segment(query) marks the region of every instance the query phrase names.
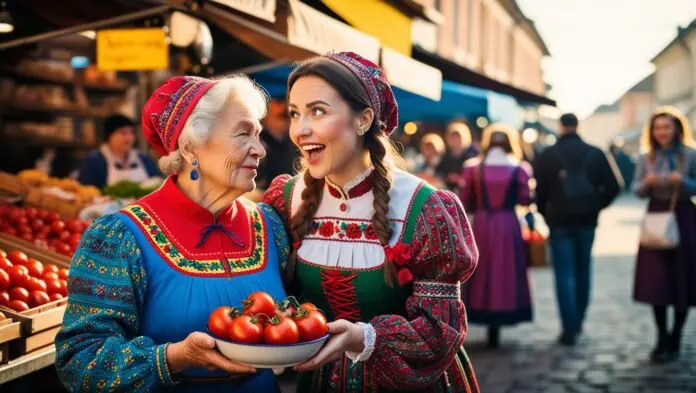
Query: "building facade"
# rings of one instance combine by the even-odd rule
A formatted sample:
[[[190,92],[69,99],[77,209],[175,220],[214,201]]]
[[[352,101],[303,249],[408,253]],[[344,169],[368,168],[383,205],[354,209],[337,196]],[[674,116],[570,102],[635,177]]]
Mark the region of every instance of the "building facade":
[[[696,123],[696,19],[686,27],[678,27],[677,37],[662,50],[652,61],[655,66],[655,98],[658,105],[671,105],[677,107],[687,115],[692,126]]]
[[[435,27],[435,34],[422,33],[421,29],[414,29],[414,44],[435,52],[440,56],[496,80],[539,95],[546,95],[542,67],[542,59],[549,54],[548,50],[531,20],[525,17],[514,0],[417,0],[423,5],[437,10],[445,17],[440,24]],[[433,46],[433,36],[437,37]]]

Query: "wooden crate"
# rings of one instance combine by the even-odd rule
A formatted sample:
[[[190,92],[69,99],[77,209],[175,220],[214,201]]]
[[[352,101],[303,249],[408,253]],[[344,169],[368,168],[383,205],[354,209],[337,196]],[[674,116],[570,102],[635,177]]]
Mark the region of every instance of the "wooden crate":
[[[9,342],[9,359],[15,359],[39,349],[54,345],[56,336],[61,327],[62,326],[58,326],[26,337],[20,337],[19,339]]]
[[[20,331],[20,337],[6,344],[3,357],[11,360],[37,349],[52,345],[56,334],[60,328],[67,305],[67,297],[22,312],[18,312],[0,305],[0,311],[17,323]],[[10,235],[0,234],[0,247],[8,252],[16,250],[22,251],[29,257],[36,259],[45,264],[51,263],[60,267],[69,268],[70,258],[48,250],[41,249],[31,243]]]
[[[67,305],[67,298],[62,298],[22,312],[18,312],[0,305],[0,310],[6,315],[16,321],[20,322],[22,336],[28,336],[58,326],[62,323],[63,318]]]
[[[34,187],[35,188],[29,188],[25,200],[25,205],[40,208],[59,213],[62,218],[77,218],[78,214],[85,206],[85,204],[76,200],[67,200],[63,199]]]
[[[4,320],[0,321],[0,365],[4,364],[8,362],[10,358],[10,343],[14,340],[19,339],[21,336],[20,322],[14,322],[8,315],[8,318]]]
[[[45,264],[54,264],[60,267],[68,268],[70,264],[70,257],[45,249],[43,249],[31,243],[17,237],[8,234],[0,233],[0,249],[4,249],[6,252],[17,250],[24,252],[28,257],[33,258]]]

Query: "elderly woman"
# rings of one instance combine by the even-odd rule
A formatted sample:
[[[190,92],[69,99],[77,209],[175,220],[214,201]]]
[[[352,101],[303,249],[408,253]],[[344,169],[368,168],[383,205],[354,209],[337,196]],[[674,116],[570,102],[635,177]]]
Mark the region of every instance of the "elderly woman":
[[[671,107],[657,108],[645,127],[642,142],[644,153],[639,159],[632,189],[638,197],[649,199],[648,212],[674,211],[681,240],[677,247],[672,249],[658,249],[642,243],[638,250],[634,294],[635,301],[652,305],[657,333],[657,342],[651,356],[654,361],[659,362],[675,359],[679,354],[683,328],[687,318],[689,308],[696,306],[696,222],[696,208],[690,199],[696,194],[696,152],[690,128],[687,120],[678,109]],[[670,305],[674,307],[674,324],[670,333],[667,326],[667,309]]]
[[[62,330],[58,333],[56,367],[63,384],[72,391],[110,390],[127,392],[162,391],[191,392],[279,392],[272,370],[258,371],[229,361],[216,350],[214,340],[205,333],[209,314],[220,305],[237,305],[252,292],[263,289],[276,298],[284,297],[280,273],[280,261],[284,261],[289,251],[282,223],[270,207],[256,205],[237,197],[255,188],[256,169],[265,152],[259,140],[260,120],[265,114],[266,100],[264,95],[247,77],[235,76],[217,81],[190,77],[174,77],[157,89],[144,107],[142,119],[144,133],[152,147],[162,155],[160,166],[169,177],[160,189],[119,212],[98,218],[85,234],[71,264],[69,287],[70,296]]]

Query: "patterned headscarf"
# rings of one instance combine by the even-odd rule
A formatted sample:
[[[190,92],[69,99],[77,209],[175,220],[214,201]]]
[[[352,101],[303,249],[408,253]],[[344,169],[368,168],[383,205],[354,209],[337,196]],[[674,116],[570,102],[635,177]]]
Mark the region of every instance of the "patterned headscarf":
[[[327,55],[327,57],[343,65],[347,68],[359,79],[367,93],[371,102],[372,106],[375,110],[379,129],[387,136],[391,135],[398,125],[398,106],[391,88],[391,86],[384,72],[378,65],[367,59],[353,52],[340,52]]]
[[[178,139],[189,116],[199,101],[218,81],[190,76],[178,76],[168,80],[155,90],[144,106],[141,119],[143,132],[151,147],[161,155],[164,156],[177,149]]]

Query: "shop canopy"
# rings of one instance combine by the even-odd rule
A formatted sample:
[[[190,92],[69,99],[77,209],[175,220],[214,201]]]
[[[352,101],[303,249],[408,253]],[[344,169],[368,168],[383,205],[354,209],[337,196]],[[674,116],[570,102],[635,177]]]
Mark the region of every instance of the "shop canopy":
[[[479,117],[485,117],[492,122],[504,122],[517,128],[521,123],[519,110],[516,101],[511,97],[446,80],[442,84],[439,102],[397,87],[393,88],[399,107],[399,116],[402,124],[409,121],[449,121],[457,119],[467,119],[474,120]],[[251,73],[251,77],[258,83],[265,88],[272,98],[284,98],[286,94],[286,86],[288,77],[292,69],[292,65],[284,64]]]

